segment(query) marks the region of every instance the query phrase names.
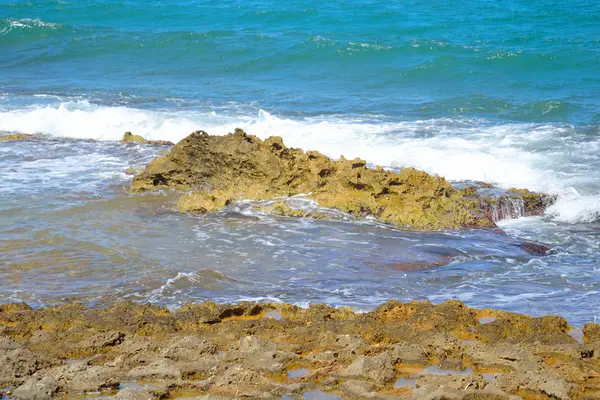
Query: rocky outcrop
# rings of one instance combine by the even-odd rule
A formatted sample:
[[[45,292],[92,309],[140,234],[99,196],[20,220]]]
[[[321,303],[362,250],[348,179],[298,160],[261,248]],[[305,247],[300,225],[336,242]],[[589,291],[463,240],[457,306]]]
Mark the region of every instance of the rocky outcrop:
[[[202,131],[194,132],[176,145],[168,155],[153,160],[142,173],[133,178],[132,192],[172,188],[189,192],[180,198],[178,206],[181,211],[202,213],[219,210],[237,200],[247,199],[260,200],[304,194],[306,198],[316,201],[320,206],[339,210],[358,218],[372,217],[384,222],[415,229],[454,229],[472,227],[493,227],[494,223],[485,213],[478,199],[473,200],[454,188],[443,178],[410,168],[404,168],[399,173],[389,172],[380,167],[368,168],[365,161],[360,159],[348,160],[343,157],[335,161],[318,152],[285,147],[280,137],[271,137],[263,141],[238,129],[234,133],[224,136],[211,136]],[[273,210],[284,215],[296,216],[301,213],[279,203]]]
[[[136,135],[128,131],[129,132],[125,132],[121,141],[123,143],[130,143],[145,144],[163,146],[170,146],[174,145],[171,141],[155,140],[148,140],[143,137],[139,135]]]
[[[15,141],[22,141],[35,140],[35,136],[30,134],[14,133],[10,134],[4,135],[0,135],[0,142]]]
[[[368,313],[355,313],[351,309],[317,305],[305,309],[285,304],[263,304],[244,302],[232,305],[211,303],[190,304],[173,311],[160,307],[126,302],[99,309],[89,309],[74,304],[34,310],[19,304],[0,308],[0,388],[19,399],[75,398],[100,395],[104,398],[150,399],[169,398],[283,398],[302,399],[305,393],[323,392],[336,394],[346,399],[396,399],[419,398],[486,399],[592,399],[600,395],[600,346],[598,325],[590,323],[576,336],[563,318],[554,316],[534,317],[500,311],[471,309],[456,300],[441,303],[389,301]]]

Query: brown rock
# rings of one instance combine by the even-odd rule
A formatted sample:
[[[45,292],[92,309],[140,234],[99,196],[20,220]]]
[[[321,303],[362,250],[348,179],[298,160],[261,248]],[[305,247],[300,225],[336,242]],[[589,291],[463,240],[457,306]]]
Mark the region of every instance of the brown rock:
[[[395,376],[394,364],[389,353],[385,352],[375,356],[358,356],[352,364],[351,364],[341,372],[341,376],[364,378],[370,379],[380,383],[384,383],[392,381]]]
[[[584,342],[587,343],[591,343],[600,342],[600,324],[592,323],[589,323],[585,324],[583,329],[584,337]]]
[[[132,385],[118,394],[116,398],[216,398],[281,398],[285,395],[301,398],[305,392],[341,393],[345,399],[393,399],[397,397],[427,399],[493,399],[526,398],[589,399],[600,393],[600,352],[597,324],[588,324],[584,330],[587,344],[583,345],[568,335],[569,328],[563,318],[551,316],[537,318],[495,310],[474,310],[457,301],[449,301],[436,305],[426,302],[404,303],[392,300],[367,313],[356,313],[350,309],[319,305],[303,309],[293,305],[245,303],[230,305],[206,303],[184,306],[172,312],[162,307],[125,302],[107,308],[93,309],[70,305],[39,309],[5,306],[5,310],[21,310],[0,313],[0,387],[20,386],[15,391],[16,398],[70,398],[92,391],[107,396],[114,393],[119,383]],[[282,319],[265,318],[266,311],[278,311]],[[303,376],[288,376],[288,371],[307,369]],[[393,386],[397,378],[403,378],[408,385]],[[481,323],[482,316],[496,318]]]
[[[148,140],[143,137],[139,135],[136,135],[128,131],[129,132],[125,132],[121,141],[123,143],[130,143],[145,144],[161,146],[173,146],[173,143],[169,141],[157,140]]]
[[[37,138],[33,135],[29,134],[16,133],[5,135],[0,135],[0,142],[11,141],[23,141],[34,140]]]
[[[191,212],[208,212],[220,209],[232,201],[245,199],[262,200],[304,194],[324,207],[334,208],[359,218],[371,216],[388,223],[420,229],[451,229],[473,227],[493,227],[493,222],[484,216],[478,201],[467,198],[443,179],[411,168],[405,168],[399,174],[379,169],[368,169],[365,161],[359,159],[334,161],[315,151],[305,152],[299,149],[287,148],[279,137],[271,137],[263,141],[238,129],[235,133],[224,136],[210,136],[204,131],[194,132],[176,145],[168,155],[153,160],[142,173],[134,177],[132,192],[170,188],[191,192],[182,197],[178,204],[180,210]],[[273,208],[286,215],[298,216],[279,204]]]
[[[22,385],[15,390],[14,395],[17,399],[44,400],[54,397],[55,393],[58,392],[60,386],[58,382],[54,377],[48,376],[37,376],[29,379]]]

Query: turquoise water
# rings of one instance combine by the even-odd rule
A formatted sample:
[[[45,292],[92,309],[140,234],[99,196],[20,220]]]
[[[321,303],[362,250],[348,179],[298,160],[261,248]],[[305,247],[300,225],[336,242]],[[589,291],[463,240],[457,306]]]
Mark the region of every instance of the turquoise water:
[[[597,66],[600,48],[600,4],[595,1],[550,2],[546,1],[485,1],[454,3],[410,0],[402,2],[364,1],[293,2],[261,1],[237,1],[220,4],[207,1],[59,1],[3,2],[0,9],[0,64],[2,68],[0,87],[9,96],[28,96],[42,93],[85,98],[100,104],[123,104],[140,107],[185,108],[258,107],[281,115],[294,116],[332,114],[382,114],[393,118],[416,119],[448,117],[537,122],[599,124],[600,116],[596,102],[600,92],[600,70]]]
[[[0,131],[42,134],[44,139],[34,144],[0,142],[0,300],[24,300],[37,305],[68,301],[102,304],[124,298],[174,305],[187,301],[252,299],[297,302],[324,302],[367,309],[390,298],[460,299],[473,306],[496,307],[534,314],[559,313],[578,325],[596,318],[600,281],[600,27],[600,2],[484,1],[459,3],[422,1],[289,2],[255,1],[217,3],[205,1],[60,1],[0,1]],[[142,146],[124,147],[117,142],[126,130],[151,138],[177,141],[196,129],[224,135],[238,126],[261,137],[280,135],[288,145],[319,150],[333,157],[361,157],[388,168],[412,166],[446,177],[453,182],[486,181],[503,188],[524,187],[557,195],[557,201],[542,217],[500,222],[508,235],[490,232],[410,233],[354,222],[295,221],[252,215],[236,209],[204,218],[170,214],[159,199],[133,198],[122,191],[131,178],[122,173],[128,166],[143,166],[158,150]],[[396,271],[390,264],[439,261],[451,259],[449,267],[417,272]],[[518,236],[553,246],[553,255],[542,257],[523,253]]]

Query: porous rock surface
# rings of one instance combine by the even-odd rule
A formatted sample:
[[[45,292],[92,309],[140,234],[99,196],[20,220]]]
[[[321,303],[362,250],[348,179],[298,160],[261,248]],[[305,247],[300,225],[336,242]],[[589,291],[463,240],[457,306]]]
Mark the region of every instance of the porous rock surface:
[[[217,211],[237,200],[261,200],[283,198],[298,195],[317,202],[320,207],[336,209],[358,218],[371,217],[397,226],[431,230],[495,226],[488,211],[490,205],[470,190],[456,190],[445,179],[411,168],[404,168],[398,173],[387,171],[380,167],[368,169],[366,161],[359,159],[348,160],[343,157],[335,161],[318,152],[286,147],[280,137],[271,137],[263,141],[238,129],[233,133],[223,136],[212,136],[202,131],[194,132],[174,146],[170,153],[151,161],[143,172],[134,177],[131,189],[135,192],[172,188],[188,192],[177,202],[180,211],[202,213]],[[328,214],[320,212],[310,214],[291,208],[280,200],[274,206],[261,209],[280,215],[326,218]]]
[[[591,399],[600,397],[600,355],[599,324],[586,324],[582,344],[569,334],[569,327],[563,318],[554,316],[536,318],[499,311],[470,309],[458,301],[447,301],[438,305],[422,302],[404,303],[391,300],[369,313],[359,314],[349,309],[318,305],[303,309],[291,305],[246,303],[220,305],[210,302],[184,306],[173,312],[161,307],[126,302],[102,309],[88,309],[74,304],[34,310],[23,304],[0,305],[0,391],[11,391],[14,399],[84,398],[89,395],[120,399],[220,398],[279,399],[283,397],[302,399],[305,393],[319,391],[350,399]]]

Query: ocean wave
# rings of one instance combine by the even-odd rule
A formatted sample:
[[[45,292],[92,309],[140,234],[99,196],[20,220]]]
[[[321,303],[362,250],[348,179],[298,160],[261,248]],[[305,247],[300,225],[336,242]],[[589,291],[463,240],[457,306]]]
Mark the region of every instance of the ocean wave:
[[[228,110],[214,111],[164,111],[96,105],[85,101],[70,101],[52,105],[36,106],[0,112],[0,130],[27,133],[39,133],[62,137],[115,141],[120,139],[125,131],[131,131],[151,139],[178,141],[193,131],[201,129],[213,134],[223,135],[239,127],[262,138],[275,135],[282,137],[288,146],[318,150],[336,159],[341,155],[349,158],[360,157],[371,163],[390,168],[410,166],[443,176],[452,181],[468,180],[489,182],[505,188],[522,187],[559,195],[559,201],[549,209],[549,215],[560,221],[593,221],[600,213],[600,194],[585,188],[599,188],[600,183],[588,169],[598,160],[596,154],[587,150],[600,148],[600,140],[595,136],[586,135],[571,125],[519,123],[495,124],[484,120],[443,118],[413,121],[400,121],[381,116],[354,116],[334,115],[299,118],[281,118],[260,109],[255,115]]]
[[[5,34],[14,29],[29,29],[29,30],[38,28],[47,29],[55,29],[62,26],[62,25],[55,23],[47,22],[40,19],[36,19],[26,18],[18,19],[11,18],[0,21],[0,34]]]

